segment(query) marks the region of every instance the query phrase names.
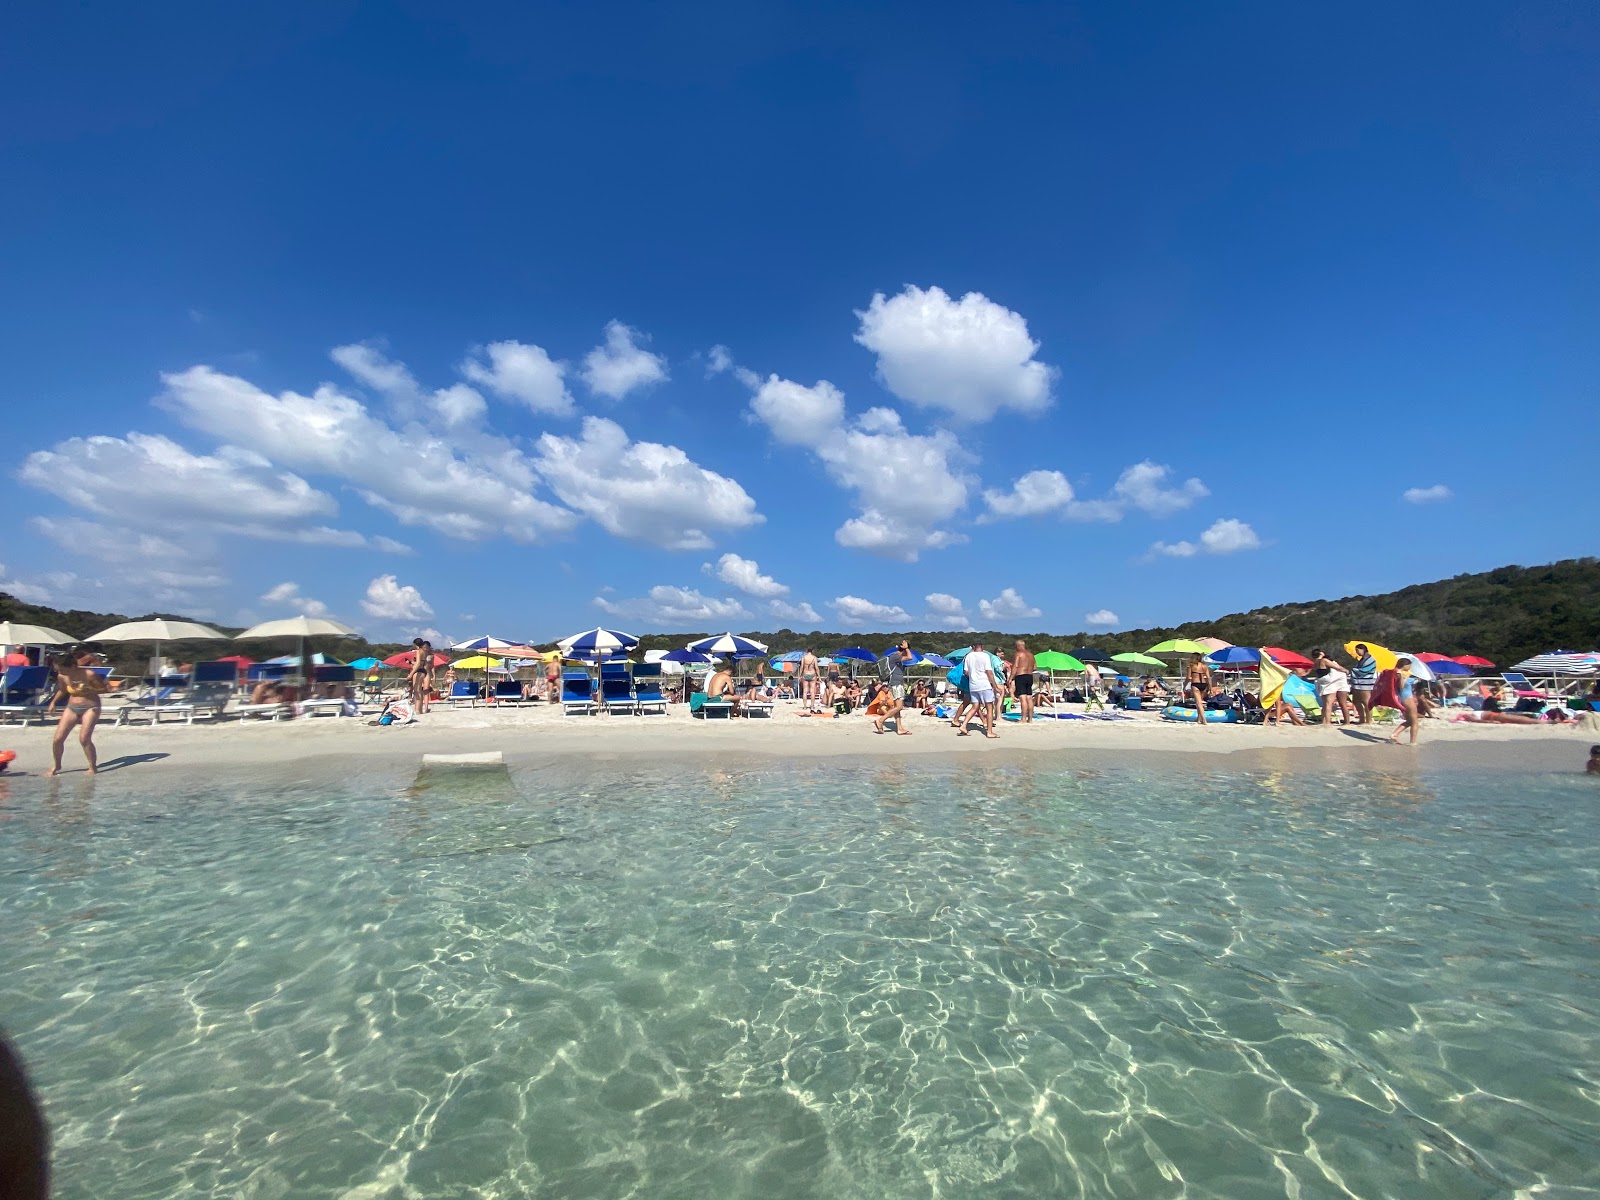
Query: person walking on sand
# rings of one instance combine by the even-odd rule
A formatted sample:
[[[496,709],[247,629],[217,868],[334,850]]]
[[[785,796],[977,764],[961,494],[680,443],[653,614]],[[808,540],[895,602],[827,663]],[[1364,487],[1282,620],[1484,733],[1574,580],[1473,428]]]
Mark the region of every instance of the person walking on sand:
[[[1322,725],[1331,726],[1335,707],[1346,725],[1354,725],[1356,710],[1350,696],[1350,677],[1343,667],[1320,649],[1314,649],[1310,656],[1320,671],[1317,685],[1323,708]]]
[[[55,662],[56,689],[46,708],[46,718],[50,716],[59,701],[65,699],[65,707],[52,741],[52,765],[44,774],[52,777],[61,771],[64,744],[74,725],[79,727],[79,741],[87,763],[86,774],[97,774],[97,756],[93,741],[94,729],[101,712],[101,694],[110,689],[107,681],[93,667],[96,656],[87,646],[80,644],[71,648]]]
[[[1020,710],[1019,724],[1032,724],[1034,710],[1033,687],[1035,679],[1036,660],[1024,641],[1020,639],[1015,642],[1015,654],[1010,666],[1013,694]]]
[[[1105,707],[1101,694],[1102,681],[1100,672],[1094,663],[1085,663],[1082,686],[1086,713],[1097,709],[1103,712]]]
[[[895,700],[903,702],[905,697],[904,670],[914,656],[907,641],[902,639],[894,649],[884,656],[883,679]]]
[[[1379,668],[1375,658],[1364,643],[1356,643],[1354,651],[1357,661],[1350,672],[1351,700],[1357,714],[1356,725],[1371,724],[1372,696]]]
[[[1197,714],[1197,722],[1203,726],[1207,724],[1206,701],[1210,693],[1212,685],[1211,674],[1200,655],[1196,654],[1191,657],[1187,669],[1186,676],[1187,690],[1191,695]]]
[[[972,702],[981,715],[986,737],[995,740],[999,736],[993,731],[994,711],[997,705],[1000,687],[991,658],[980,643],[975,643],[964,660],[965,672]],[[967,736],[968,732],[964,725],[958,731],[958,736]]]

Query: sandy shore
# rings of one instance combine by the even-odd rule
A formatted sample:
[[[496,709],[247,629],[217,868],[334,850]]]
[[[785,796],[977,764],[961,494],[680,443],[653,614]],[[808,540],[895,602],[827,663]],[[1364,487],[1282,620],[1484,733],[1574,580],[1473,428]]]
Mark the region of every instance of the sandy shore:
[[[908,722],[910,736],[878,735],[862,715],[835,720],[805,718],[796,705],[780,703],[771,718],[699,720],[677,705],[664,714],[564,718],[553,706],[438,708],[408,727],[378,727],[361,718],[316,717],[270,723],[233,720],[116,728],[103,723],[96,737],[105,776],[144,777],[177,770],[260,769],[292,763],[301,771],[321,765],[346,771],[386,759],[415,763],[422,754],[498,750],[512,763],[556,757],[677,759],[788,757],[808,759],[954,755],[1059,756],[1099,767],[1158,755],[1166,766],[1239,767],[1389,771],[1444,768],[1520,771],[1582,771],[1589,745],[1600,738],[1594,731],[1425,721],[1417,749],[1386,744],[1388,729],[1288,728],[1216,724],[1208,728],[1162,721],[1152,712],[1127,721],[1038,721],[1027,727],[1004,721],[998,740],[958,736],[944,721],[913,715]],[[0,746],[18,752],[8,779],[36,778],[48,767],[51,726],[0,727]],[[68,741],[65,771],[80,773],[83,763],[75,742]]]

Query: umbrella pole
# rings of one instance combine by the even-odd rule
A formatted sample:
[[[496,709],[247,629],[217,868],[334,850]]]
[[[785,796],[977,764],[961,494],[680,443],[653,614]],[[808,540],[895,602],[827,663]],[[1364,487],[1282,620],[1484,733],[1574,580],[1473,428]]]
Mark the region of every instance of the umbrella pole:
[[[154,643],[155,648],[154,695],[154,707],[159,710],[161,703],[161,657],[160,653],[161,643],[160,639],[156,639]],[[159,723],[159,714],[155,719]]]

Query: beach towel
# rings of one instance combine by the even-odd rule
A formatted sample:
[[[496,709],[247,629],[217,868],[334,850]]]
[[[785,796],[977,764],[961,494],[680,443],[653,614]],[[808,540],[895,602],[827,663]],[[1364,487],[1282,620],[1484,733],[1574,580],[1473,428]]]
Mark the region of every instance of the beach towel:
[[[1372,693],[1371,702],[1373,707],[1385,707],[1398,710],[1403,707],[1398,695],[1397,683],[1398,677],[1397,672],[1392,668],[1379,672]]]

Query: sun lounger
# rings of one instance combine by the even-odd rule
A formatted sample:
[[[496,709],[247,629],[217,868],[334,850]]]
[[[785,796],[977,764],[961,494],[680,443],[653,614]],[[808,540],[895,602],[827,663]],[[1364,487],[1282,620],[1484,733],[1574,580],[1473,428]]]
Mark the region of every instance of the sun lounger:
[[[731,717],[735,706],[731,701],[720,698],[712,700],[703,692],[696,692],[691,694],[689,705],[691,716],[705,719],[718,715]]]
[[[242,721],[257,720],[275,721],[294,715],[291,706],[283,702],[271,702],[257,704],[245,703],[239,704],[228,710],[230,715],[238,716]]]
[[[603,706],[614,712],[634,712],[637,706],[631,681],[624,672],[620,677],[614,673],[602,677],[600,699]]]
[[[634,709],[638,715],[650,708],[656,709],[663,713],[666,713],[666,699],[660,690],[661,668],[659,664],[650,663],[637,665],[634,670]]]
[[[494,703],[499,704],[520,705],[524,699],[522,685],[515,680],[505,679],[496,682],[492,696]]]
[[[464,703],[475,706],[480,696],[480,686],[477,682],[457,679],[454,683],[446,699],[454,706]]]
[[[136,699],[130,698],[118,709],[115,726],[120,727],[147,718],[153,726],[163,720],[180,720],[187,724],[192,724],[196,713],[196,706],[185,697],[179,697],[177,688],[162,688],[154,696]]]
[[[1543,701],[1553,701],[1561,697],[1548,694],[1536,688],[1523,673],[1506,671],[1501,673],[1501,677],[1519,699],[1535,699]]]
[[[49,668],[44,666],[8,667],[0,679],[0,720],[8,721],[15,716],[26,726],[35,715],[43,719],[49,699]]]
[[[743,700],[740,705],[740,711],[743,715],[771,717],[774,706],[773,702],[764,699],[753,693],[750,697]]]
[[[563,672],[562,679],[561,701],[564,716],[570,716],[576,713],[587,715],[595,710],[595,701],[592,678],[584,671]]]

